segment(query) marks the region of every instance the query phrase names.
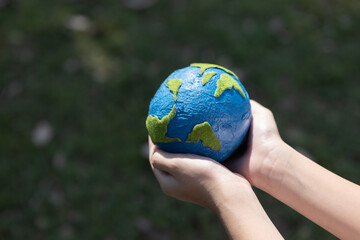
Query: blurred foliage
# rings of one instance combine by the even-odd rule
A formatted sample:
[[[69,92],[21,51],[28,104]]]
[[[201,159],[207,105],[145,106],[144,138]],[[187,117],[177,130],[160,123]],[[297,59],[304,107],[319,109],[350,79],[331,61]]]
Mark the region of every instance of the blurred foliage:
[[[294,1],[274,0],[217,1],[213,0],[122,0],[56,0],[50,1],[28,0],[0,0],[0,239],[226,239],[226,233],[215,215],[205,209],[168,198],[162,194],[151,172],[144,152],[147,135],[144,125],[149,102],[159,85],[173,70],[187,66],[193,62],[209,62],[223,65],[236,72],[252,97],[273,110],[282,136],[290,144],[327,168],[350,180],[360,183],[360,154],[359,145],[360,127],[360,67],[360,2],[356,0],[343,1],[331,0]],[[334,239],[330,234],[263,192],[257,191],[261,202],[286,239]]]

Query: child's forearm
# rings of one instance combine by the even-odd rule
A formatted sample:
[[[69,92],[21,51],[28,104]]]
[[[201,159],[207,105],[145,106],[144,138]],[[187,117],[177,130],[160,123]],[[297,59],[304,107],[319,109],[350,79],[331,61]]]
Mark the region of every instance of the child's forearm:
[[[286,144],[284,143],[275,154],[271,155],[269,161],[266,161],[267,174],[259,177],[256,182],[257,187],[265,191],[294,209],[341,239],[357,239],[360,235],[360,186],[350,182],[329,171],[302,155]]]
[[[223,223],[229,236],[231,240],[262,239],[283,239],[283,238],[271,221],[262,207],[255,194],[251,191],[248,201],[238,200],[239,199],[243,199],[246,193],[242,192],[242,196],[237,199],[236,194],[231,198],[226,199],[219,204],[218,204],[216,212],[219,217]]]

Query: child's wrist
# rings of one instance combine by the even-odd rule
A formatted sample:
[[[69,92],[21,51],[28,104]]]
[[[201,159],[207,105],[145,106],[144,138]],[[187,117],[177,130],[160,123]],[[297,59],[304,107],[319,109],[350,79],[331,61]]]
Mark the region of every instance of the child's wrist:
[[[252,183],[254,186],[262,190],[266,191],[269,187],[273,187],[278,185],[282,180],[286,170],[286,162],[290,157],[293,151],[293,149],[280,138],[277,144],[276,143],[276,148],[268,154],[266,159],[264,159],[262,168],[255,174],[254,180]]]
[[[245,180],[242,179],[237,182],[230,182],[228,186],[219,188],[216,194],[213,198],[214,205],[212,210],[219,215],[220,213],[228,210],[234,208],[235,205],[238,208],[247,207],[258,200],[250,184]]]

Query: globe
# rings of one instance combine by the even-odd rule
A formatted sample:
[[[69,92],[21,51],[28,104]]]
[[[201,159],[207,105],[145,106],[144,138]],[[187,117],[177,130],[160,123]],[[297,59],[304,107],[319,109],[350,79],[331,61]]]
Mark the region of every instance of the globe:
[[[236,75],[231,71],[221,66],[213,64],[195,63],[188,67],[174,71],[161,85],[155,94],[150,103],[148,116],[146,120],[146,126],[149,134],[153,142],[162,150],[173,153],[188,153],[195,154],[211,158],[219,162],[224,161],[237,149],[244,139],[248,131],[251,121],[251,108],[248,94]]]

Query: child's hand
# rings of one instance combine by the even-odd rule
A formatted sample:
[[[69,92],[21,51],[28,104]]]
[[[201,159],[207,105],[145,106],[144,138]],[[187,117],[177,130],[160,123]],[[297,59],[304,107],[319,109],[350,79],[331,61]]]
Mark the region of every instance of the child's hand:
[[[248,181],[241,176],[233,173],[223,166],[215,161],[204,157],[188,154],[172,154],[159,150],[152,142],[149,137],[149,159],[154,173],[164,193],[170,196],[181,200],[195,203],[208,208],[216,212],[219,210],[218,207],[228,201],[236,200],[237,201],[242,200],[246,201],[250,200],[256,203],[256,198]]]
[[[327,170],[298,152],[287,144],[280,138],[274,118],[270,111],[254,101],[251,101],[252,113],[253,118],[248,140],[245,153],[238,157],[233,156],[226,165],[235,172],[242,174],[251,184],[264,191],[281,201],[332,233],[340,239],[359,239],[360,233],[360,186],[350,182]]]
[[[275,163],[272,159],[277,159],[277,154],[280,154],[281,150],[285,144],[282,140],[279,134],[274,117],[271,111],[255,101],[251,100],[252,118],[252,123],[250,129],[248,142],[244,154],[240,156],[240,159],[233,159],[237,157],[234,157],[225,164],[233,171],[242,174],[251,184],[257,187],[262,184],[262,179],[266,179],[271,174],[271,170]]]
[[[283,239],[265,212],[252,189],[249,182],[243,177],[233,173],[222,165],[211,159],[195,155],[187,154],[173,154],[162,151],[156,148],[149,137],[149,158],[153,171],[165,194],[181,200],[195,203],[213,210],[219,217],[223,223],[231,239]]]

